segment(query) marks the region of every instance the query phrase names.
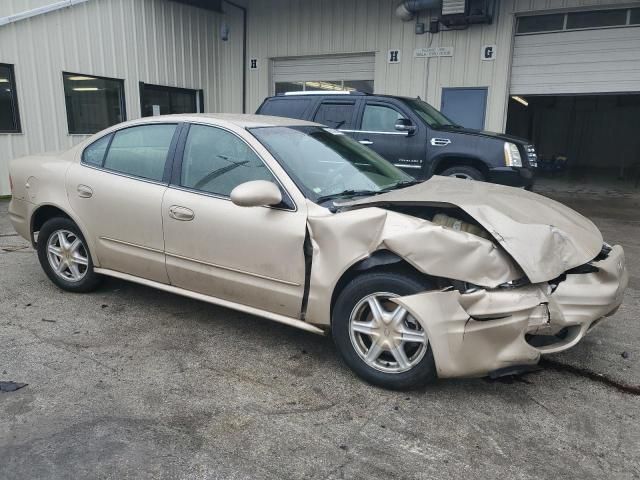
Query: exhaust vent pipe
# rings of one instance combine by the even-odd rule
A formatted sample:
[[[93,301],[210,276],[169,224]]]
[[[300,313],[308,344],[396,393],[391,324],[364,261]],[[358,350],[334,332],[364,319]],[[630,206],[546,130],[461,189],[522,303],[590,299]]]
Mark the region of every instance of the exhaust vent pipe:
[[[442,0],[403,0],[398,6],[395,12],[396,16],[404,21],[408,21],[412,20],[417,12],[428,9],[439,8],[442,4]]]

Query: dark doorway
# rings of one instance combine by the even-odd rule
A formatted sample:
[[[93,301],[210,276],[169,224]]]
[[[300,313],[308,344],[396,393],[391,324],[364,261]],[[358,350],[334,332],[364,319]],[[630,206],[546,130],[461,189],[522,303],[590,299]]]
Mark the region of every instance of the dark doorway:
[[[640,137],[637,126],[640,115],[640,94],[609,94],[603,95],[514,96],[510,97],[506,133],[530,139],[537,148],[539,160],[539,171],[541,175],[556,176],[564,172],[576,178],[598,175],[609,178],[634,180],[640,171]]]

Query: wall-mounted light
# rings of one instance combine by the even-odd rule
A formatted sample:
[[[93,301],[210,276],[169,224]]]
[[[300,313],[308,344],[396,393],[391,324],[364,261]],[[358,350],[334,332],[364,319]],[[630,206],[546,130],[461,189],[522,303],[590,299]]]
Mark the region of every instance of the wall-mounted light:
[[[0,78],[0,83],[9,83],[9,80],[6,78]]]
[[[68,77],[69,80],[76,81],[94,80],[95,79],[94,77],[82,76],[72,76]]]
[[[220,36],[221,40],[225,42],[229,40],[230,29],[227,23],[225,22],[221,24],[220,32]]]
[[[97,91],[100,89],[97,87],[76,87],[78,88],[73,88],[74,91],[82,92],[91,91]]]
[[[526,107],[528,107],[529,103],[523,98],[519,96],[512,96],[511,98],[515,101],[519,102],[520,103]]]

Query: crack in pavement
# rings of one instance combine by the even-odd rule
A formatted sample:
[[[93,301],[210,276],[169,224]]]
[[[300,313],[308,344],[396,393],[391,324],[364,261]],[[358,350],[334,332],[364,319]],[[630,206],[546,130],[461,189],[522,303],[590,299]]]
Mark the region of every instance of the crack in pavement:
[[[640,396],[640,385],[630,385],[608,377],[606,375],[598,373],[588,369],[567,364],[558,361],[545,358],[541,358],[539,365],[548,369],[560,372],[565,372],[580,376],[616,389],[624,393],[633,395]]]

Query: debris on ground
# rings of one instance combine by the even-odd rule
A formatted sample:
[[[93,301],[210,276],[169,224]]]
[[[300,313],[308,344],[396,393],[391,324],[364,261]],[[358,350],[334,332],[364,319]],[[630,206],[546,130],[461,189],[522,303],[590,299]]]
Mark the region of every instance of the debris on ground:
[[[43,318],[41,319],[43,322],[56,323],[56,320],[49,319]]]
[[[11,381],[0,381],[0,392],[13,392],[22,388],[28,385],[29,384],[23,383],[18,383]]]
[[[629,359],[630,357],[630,353],[626,351],[623,351],[621,354],[622,358],[625,359]]]

